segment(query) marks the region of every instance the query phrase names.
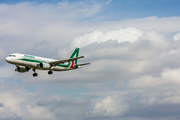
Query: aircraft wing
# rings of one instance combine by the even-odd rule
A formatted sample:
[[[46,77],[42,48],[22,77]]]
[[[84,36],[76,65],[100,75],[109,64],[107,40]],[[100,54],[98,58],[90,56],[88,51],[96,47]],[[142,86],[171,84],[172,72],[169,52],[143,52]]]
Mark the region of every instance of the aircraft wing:
[[[85,56],[81,56],[79,57],[71,58],[63,60],[61,60],[50,62],[48,63],[51,64],[53,66],[55,66],[59,64],[71,61],[82,58],[86,57]]]

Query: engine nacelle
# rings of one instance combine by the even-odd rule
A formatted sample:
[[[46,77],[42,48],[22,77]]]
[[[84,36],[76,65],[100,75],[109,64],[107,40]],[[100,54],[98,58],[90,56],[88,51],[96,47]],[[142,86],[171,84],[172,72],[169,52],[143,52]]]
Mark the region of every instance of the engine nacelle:
[[[30,68],[22,66],[19,66],[14,70],[20,72],[25,72],[29,71]]]
[[[39,67],[45,69],[49,69],[51,67],[50,64],[46,63],[41,63],[40,62]]]

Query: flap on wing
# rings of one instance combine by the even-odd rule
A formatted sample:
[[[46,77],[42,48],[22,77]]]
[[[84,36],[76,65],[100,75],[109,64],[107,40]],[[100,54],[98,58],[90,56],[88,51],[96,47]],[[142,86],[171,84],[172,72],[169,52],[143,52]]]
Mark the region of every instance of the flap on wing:
[[[50,62],[48,63],[54,66],[58,64],[59,64],[71,61],[82,58],[86,57],[84,56],[79,56],[81,57],[77,57],[63,60],[56,61]]]

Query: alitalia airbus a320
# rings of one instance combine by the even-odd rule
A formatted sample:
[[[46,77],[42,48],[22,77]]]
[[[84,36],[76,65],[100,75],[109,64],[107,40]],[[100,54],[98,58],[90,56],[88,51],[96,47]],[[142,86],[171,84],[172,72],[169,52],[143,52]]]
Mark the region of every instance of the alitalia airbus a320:
[[[33,75],[35,78],[38,74],[36,73],[36,69],[43,70],[48,70],[48,75],[53,74],[53,71],[62,71],[73,70],[79,68],[81,68],[81,66],[91,64],[89,63],[77,64],[77,60],[81,58],[83,58],[86,56],[80,56],[78,57],[79,52],[79,48],[76,48],[73,52],[69,58],[70,59],[60,60],[50,59],[42,57],[35,56],[31,55],[16,53],[10,54],[7,58],[6,56],[6,61],[9,63],[14,64],[16,67],[15,71],[22,72],[26,72],[30,70],[31,68],[34,72]]]

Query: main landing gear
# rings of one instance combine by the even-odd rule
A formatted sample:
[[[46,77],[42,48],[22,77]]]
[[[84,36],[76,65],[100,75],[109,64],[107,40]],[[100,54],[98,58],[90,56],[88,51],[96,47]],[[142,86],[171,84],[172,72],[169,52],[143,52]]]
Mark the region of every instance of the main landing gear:
[[[35,77],[39,75],[35,72],[35,69],[33,69],[34,73],[33,72],[33,77]]]
[[[54,71],[49,70],[48,73],[49,75],[54,73],[52,72]]]
[[[33,72],[33,77],[37,77],[38,75],[35,70],[36,69],[32,69],[34,73]],[[49,75],[53,74],[53,71],[49,70],[48,73]]]

